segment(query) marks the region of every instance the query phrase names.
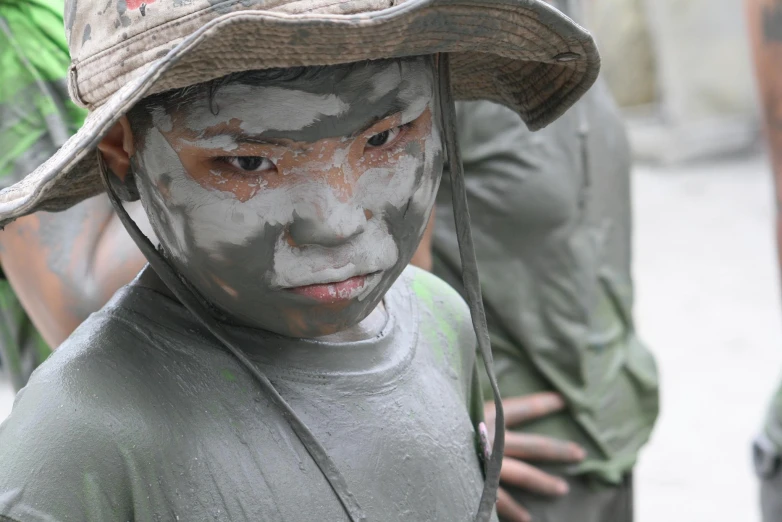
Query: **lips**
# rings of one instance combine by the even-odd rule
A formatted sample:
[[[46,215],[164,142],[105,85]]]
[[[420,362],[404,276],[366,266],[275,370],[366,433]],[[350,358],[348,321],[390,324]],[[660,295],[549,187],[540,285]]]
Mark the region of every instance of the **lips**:
[[[338,282],[334,282],[315,284],[290,288],[285,289],[288,291],[300,295],[308,297],[314,300],[326,303],[332,303],[350,300],[355,298],[375,285],[380,274],[377,272],[371,274],[355,276]]]

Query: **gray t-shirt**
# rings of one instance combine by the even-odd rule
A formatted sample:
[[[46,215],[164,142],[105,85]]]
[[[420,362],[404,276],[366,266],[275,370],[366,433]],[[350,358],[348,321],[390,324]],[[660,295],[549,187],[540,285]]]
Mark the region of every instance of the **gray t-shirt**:
[[[90,317],[58,351],[34,373],[28,386],[20,392],[11,415],[0,427],[0,515],[19,521],[262,521],[332,521],[347,520],[336,496],[279,411],[270,404],[251,375],[208,334],[180,304],[137,281],[122,290],[102,311]],[[252,329],[227,327],[242,349],[265,373],[322,444],[370,521],[403,520],[470,520],[476,512],[484,483],[474,428],[481,417],[481,398],[475,371],[475,341],[466,306],[457,293],[433,275],[408,268],[383,299],[389,318],[380,335],[368,341],[334,343],[286,338]]]

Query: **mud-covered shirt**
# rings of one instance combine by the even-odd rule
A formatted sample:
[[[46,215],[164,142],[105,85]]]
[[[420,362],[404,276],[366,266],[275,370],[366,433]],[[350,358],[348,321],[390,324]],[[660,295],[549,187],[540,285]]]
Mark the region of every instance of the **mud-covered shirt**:
[[[287,521],[291,522],[347,520],[336,496],[288,424],[245,368],[206,332],[182,306],[137,281],[119,292],[103,310],[92,316],[33,375],[27,387],[20,392],[10,417],[0,427],[0,514],[15,521]],[[369,341],[336,343],[286,338],[252,329],[227,327],[238,344],[268,377],[325,448],[369,520],[464,521],[473,519],[484,483],[474,428],[481,418],[481,396],[475,371],[475,340],[466,305],[455,291],[431,274],[408,268],[383,299],[389,317],[381,333]]]
[[[569,410],[523,425],[522,430],[578,442],[590,455],[582,464],[558,470],[570,474],[587,474],[616,485],[635,463],[640,449],[649,438],[658,412],[658,381],[655,360],[637,336],[632,319],[630,172],[629,148],[621,118],[603,83],[598,82],[571,110],[543,130],[532,133],[512,110],[485,101],[457,104],[458,130],[483,296],[489,322],[497,378],[503,398],[550,390],[558,391],[566,397]],[[438,195],[433,243],[435,273],[456,287],[461,288],[458,246],[451,207],[450,183],[444,178]]]

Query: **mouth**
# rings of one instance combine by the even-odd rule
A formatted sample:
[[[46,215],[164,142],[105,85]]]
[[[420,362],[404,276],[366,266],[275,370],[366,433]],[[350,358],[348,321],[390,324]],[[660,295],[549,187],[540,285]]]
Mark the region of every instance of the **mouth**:
[[[380,271],[356,276],[341,281],[313,284],[304,286],[285,288],[286,291],[307,297],[319,302],[328,303],[334,303],[351,300],[374,287],[380,279]]]

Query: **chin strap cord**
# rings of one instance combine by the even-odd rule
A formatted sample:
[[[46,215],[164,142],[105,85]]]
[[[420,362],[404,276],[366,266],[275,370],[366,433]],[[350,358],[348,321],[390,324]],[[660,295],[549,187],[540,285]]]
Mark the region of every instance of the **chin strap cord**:
[[[121,222],[157,274],[170,290],[181,302],[223,345],[257,380],[263,390],[279,410],[322,473],[338,498],[348,517],[352,522],[362,522],[367,520],[363,510],[349,489],[345,480],[328,454],[311,431],[279,393],[271,382],[247,357],[234,343],[226,331],[196,294],[143,233],[130,217],[112,187],[108,177],[108,169],[103,160],[101,153],[97,151],[99,170],[109,198]]]
[[[504,413],[496,377],[494,371],[490,340],[483,303],[477,263],[471,232],[469,213],[462,161],[457,139],[455,107],[451,89],[449,55],[442,53],[438,55],[438,82],[440,109],[450,174],[455,223],[460,253],[463,283],[468,299],[468,303],[480,353],[483,359],[493,393],[496,411],[495,424],[495,433],[492,451],[487,468],[483,490],[475,521],[484,522],[489,520],[495,508],[505,441],[504,420]]]

